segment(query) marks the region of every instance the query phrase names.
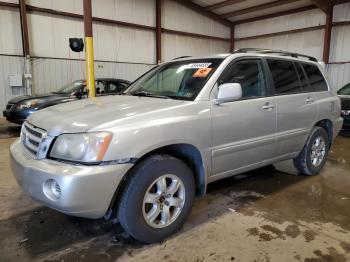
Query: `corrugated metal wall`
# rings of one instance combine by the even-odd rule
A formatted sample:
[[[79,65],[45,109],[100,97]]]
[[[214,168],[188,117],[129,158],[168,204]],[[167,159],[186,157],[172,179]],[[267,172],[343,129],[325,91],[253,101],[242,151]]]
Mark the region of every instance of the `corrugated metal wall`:
[[[167,29],[175,30],[224,38],[230,38],[230,28],[223,26],[219,23],[210,19],[191,10],[173,1],[164,1],[162,11],[162,26]],[[196,56],[217,53],[227,53],[230,49],[230,43],[226,41],[216,40],[212,40],[180,36],[181,35],[164,34],[162,35],[163,45],[163,52],[162,56],[165,61],[170,60],[176,57],[187,55],[191,55]]]
[[[85,74],[84,53],[74,53],[69,50],[68,41],[70,37],[84,37],[83,22],[77,19],[37,12],[29,12],[28,17],[31,55],[37,57],[32,59],[33,87],[35,93],[45,93],[56,90],[61,86],[71,81],[84,78]],[[94,35],[95,59],[102,62],[97,62],[95,66],[96,77],[113,77],[126,79],[132,81],[156,64],[155,43],[155,35],[153,31],[118,26],[102,23],[94,23],[93,27]],[[24,92],[21,88],[13,89],[9,87],[9,73],[23,74],[23,58],[17,57],[2,56],[1,54],[21,56],[22,52],[20,21],[19,12],[14,8],[0,7],[0,109],[4,108],[7,100]],[[93,16],[151,26],[155,26],[155,0],[102,0],[93,0]],[[230,30],[224,26],[192,11],[172,1],[165,0],[163,8],[163,27],[169,29],[229,38]],[[163,34],[163,60],[169,60],[182,55],[196,55],[229,52],[229,43],[222,41],[205,40],[200,38],[187,37],[168,34]],[[79,14],[83,14],[83,0],[27,0],[28,5]],[[18,3],[18,0],[6,0],[7,2]]]
[[[54,91],[61,87],[63,83],[67,83],[79,79],[85,79],[85,62],[77,60],[55,59],[41,58],[39,59],[33,59],[32,68],[34,73],[33,76],[33,85],[35,89],[35,93],[41,94]],[[95,77],[119,78],[131,81],[135,80],[137,77],[153,67],[153,65],[124,63],[104,62],[95,62]]]
[[[324,29],[285,35],[238,41],[235,44],[236,48],[252,47],[278,49],[302,53],[310,55],[322,61]],[[309,11],[288,15],[240,25],[236,26],[235,38],[240,38],[279,32],[309,27],[313,27],[325,24],[325,14],[319,10],[313,10]],[[333,27],[332,34],[330,57],[330,62],[350,62],[350,26],[346,26],[339,26]],[[326,67],[331,81],[335,88],[339,89],[346,83],[350,83],[350,63],[342,64],[331,64]],[[334,16],[333,20],[336,22],[343,21],[350,21],[350,3],[335,6],[334,11]]]

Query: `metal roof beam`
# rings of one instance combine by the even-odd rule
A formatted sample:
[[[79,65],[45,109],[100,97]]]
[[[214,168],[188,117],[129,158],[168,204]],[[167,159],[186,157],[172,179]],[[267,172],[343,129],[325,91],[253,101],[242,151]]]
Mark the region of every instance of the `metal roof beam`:
[[[317,6],[313,5],[309,5],[309,6],[302,7],[300,8],[292,9],[285,11],[283,11],[266,15],[259,16],[251,18],[234,21],[235,24],[241,24],[253,22],[262,20],[267,19],[283,16],[291,14],[293,14],[308,11],[317,9]]]
[[[331,1],[329,0],[311,0],[311,2],[317,6],[317,7],[323,11],[323,12],[328,13],[329,10],[331,6]]]
[[[285,5],[291,3],[301,1],[299,0],[277,0],[275,1],[259,5],[254,6],[247,8],[226,13],[219,15],[223,18],[227,18],[226,19],[234,16],[246,14],[250,13],[267,9],[271,8]]]
[[[214,20],[220,23],[229,27],[233,26],[232,25],[232,22],[212,12],[207,10],[203,7],[192,2],[188,0],[171,0],[178,3],[198,13]]]
[[[225,0],[227,1],[223,1],[215,4],[210,5],[205,7],[205,9],[210,11],[223,7],[233,5],[241,2],[248,1],[246,0]]]

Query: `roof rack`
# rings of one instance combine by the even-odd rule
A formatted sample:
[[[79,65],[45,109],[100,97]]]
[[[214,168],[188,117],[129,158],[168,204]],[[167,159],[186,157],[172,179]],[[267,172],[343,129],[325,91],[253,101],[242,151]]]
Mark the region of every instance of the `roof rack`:
[[[295,58],[302,57],[309,59],[311,61],[318,62],[318,60],[314,57],[297,53],[290,52],[279,50],[264,49],[258,48],[243,48],[241,49],[236,50],[232,53],[243,53],[254,52],[264,54],[277,54],[285,56],[290,56]]]
[[[172,61],[184,58],[192,57],[190,56],[179,56],[181,57],[177,57],[171,60],[174,60]]]

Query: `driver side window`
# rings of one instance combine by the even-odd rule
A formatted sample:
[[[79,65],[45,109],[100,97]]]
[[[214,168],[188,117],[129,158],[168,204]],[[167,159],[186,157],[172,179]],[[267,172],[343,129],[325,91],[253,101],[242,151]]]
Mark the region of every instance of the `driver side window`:
[[[262,61],[260,60],[248,59],[250,60],[242,60],[235,63],[228,67],[228,68],[223,74],[219,83],[221,84],[226,83],[237,83],[241,84],[242,90],[242,99],[247,99],[266,96],[266,81],[263,69]]]

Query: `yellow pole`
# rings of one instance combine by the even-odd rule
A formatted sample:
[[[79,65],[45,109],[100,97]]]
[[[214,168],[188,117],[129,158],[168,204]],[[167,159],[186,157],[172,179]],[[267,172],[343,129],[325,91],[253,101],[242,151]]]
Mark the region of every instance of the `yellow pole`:
[[[87,85],[89,92],[89,97],[95,97],[96,95],[95,87],[94,70],[94,56],[93,41],[92,20],[92,9],[91,0],[84,0],[83,4],[84,14],[84,23],[85,39],[86,61],[86,75]]]
[[[93,37],[85,37],[86,51],[86,75],[87,85],[89,92],[89,97],[94,97],[96,96],[95,87],[94,68],[94,56],[93,41]]]

